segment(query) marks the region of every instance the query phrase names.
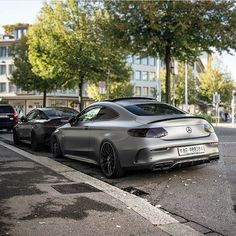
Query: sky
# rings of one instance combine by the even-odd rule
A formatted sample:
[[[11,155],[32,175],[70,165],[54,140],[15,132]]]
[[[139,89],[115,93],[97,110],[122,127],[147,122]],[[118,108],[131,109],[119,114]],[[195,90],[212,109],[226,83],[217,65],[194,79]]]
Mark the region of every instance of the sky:
[[[0,0],[0,35],[4,32],[2,28],[2,26],[8,24],[23,23],[27,23],[32,24],[35,22],[37,14],[38,14],[43,4],[46,0]],[[224,72],[229,72],[234,80],[235,82],[236,80],[236,54],[232,56],[226,53],[222,53],[224,54],[218,56],[221,61],[222,61],[223,65],[222,65],[225,70]],[[47,3],[51,1],[47,0]]]

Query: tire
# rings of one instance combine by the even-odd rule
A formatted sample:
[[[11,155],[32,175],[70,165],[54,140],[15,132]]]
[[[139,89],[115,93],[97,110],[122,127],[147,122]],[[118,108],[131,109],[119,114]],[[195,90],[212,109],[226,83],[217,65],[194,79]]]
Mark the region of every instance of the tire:
[[[51,149],[53,157],[54,158],[61,158],[63,157],[63,153],[62,153],[60,145],[56,137],[52,137],[51,144]]]
[[[118,157],[117,152],[114,146],[111,142],[107,141],[104,141],[101,146],[99,155],[100,161],[100,166],[103,173],[107,178],[116,178],[120,177],[124,175],[124,171],[123,170],[120,166],[120,162]]]
[[[38,151],[39,149],[39,142],[38,142],[36,134],[33,132],[32,131],[31,138],[31,147],[32,151]]]
[[[20,141],[17,134],[16,130],[13,130],[13,141],[15,145],[19,145],[20,143]]]

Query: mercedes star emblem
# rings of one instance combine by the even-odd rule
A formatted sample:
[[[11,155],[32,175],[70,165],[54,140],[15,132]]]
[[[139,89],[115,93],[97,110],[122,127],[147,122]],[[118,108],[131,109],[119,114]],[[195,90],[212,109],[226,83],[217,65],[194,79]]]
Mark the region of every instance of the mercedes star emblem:
[[[186,127],[187,134],[188,132],[189,134],[192,133],[192,129],[190,127]]]

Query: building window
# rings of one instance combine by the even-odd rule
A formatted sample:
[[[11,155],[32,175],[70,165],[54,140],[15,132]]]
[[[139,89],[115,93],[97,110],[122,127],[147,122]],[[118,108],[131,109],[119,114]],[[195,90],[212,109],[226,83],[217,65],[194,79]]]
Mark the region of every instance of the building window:
[[[148,72],[147,71],[143,71],[142,74],[142,80],[144,81],[148,81]]]
[[[157,96],[157,89],[155,87],[151,87],[150,90],[150,96],[156,98]]]
[[[16,92],[16,86],[14,84],[10,83],[9,84],[9,93]]]
[[[137,87],[139,86],[135,87],[135,95],[137,96],[141,96],[141,87]]]
[[[142,64],[144,65],[148,65],[148,59],[149,58],[145,57],[141,59]]]
[[[9,74],[13,74],[11,73],[13,72],[15,67],[14,66],[12,63],[10,66],[9,64]]]
[[[0,93],[5,92],[6,92],[6,83],[0,83]]]
[[[135,56],[134,59],[134,63],[137,64],[141,64],[141,58],[139,56]]]
[[[135,80],[141,80],[141,71],[135,71]]]
[[[132,73],[131,76],[130,80],[135,80],[135,72],[134,71],[130,72]]]
[[[143,94],[144,96],[148,96],[148,87],[143,87]]]
[[[9,50],[7,50],[8,56],[8,57],[12,57],[13,56],[11,47],[6,48]]]
[[[128,63],[133,64],[133,56],[128,56],[127,61]]]
[[[2,75],[6,74],[6,65],[0,65],[0,75]]]
[[[155,66],[156,64],[156,62],[155,58],[151,57],[149,57],[149,65],[151,66]]]
[[[6,47],[0,47],[0,57],[6,57]]]
[[[156,73],[154,72],[150,72],[150,81],[156,81],[157,80],[156,75]]]

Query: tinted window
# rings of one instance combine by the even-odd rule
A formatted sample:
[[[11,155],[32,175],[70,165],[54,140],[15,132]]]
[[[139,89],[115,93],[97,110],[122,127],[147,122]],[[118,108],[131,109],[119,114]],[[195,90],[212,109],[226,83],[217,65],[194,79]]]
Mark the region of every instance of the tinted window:
[[[98,113],[96,117],[96,120],[108,120],[113,119],[117,117],[118,117],[119,114],[117,112],[110,108],[106,107],[102,107]]]
[[[10,106],[0,106],[0,113],[13,113],[14,111],[14,109]]]
[[[34,110],[32,111],[31,112],[27,114],[26,118],[29,120],[35,119],[34,118],[37,112],[37,110]]]
[[[178,114],[185,114],[185,113],[171,106],[164,104],[135,104],[137,105],[126,106],[125,108],[129,111],[136,115],[141,116],[150,116],[161,115]]]
[[[41,111],[38,111],[38,112],[35,117],[35,119],[40,120],[44,120],[49,118]]]
[[[85,111],[79,118],[80,121],[90,121],[94,120],[97,116],[97,115],[101,109],[101,107],[94,107],[92,108],[87,109],[89,110],[85,110]]]

